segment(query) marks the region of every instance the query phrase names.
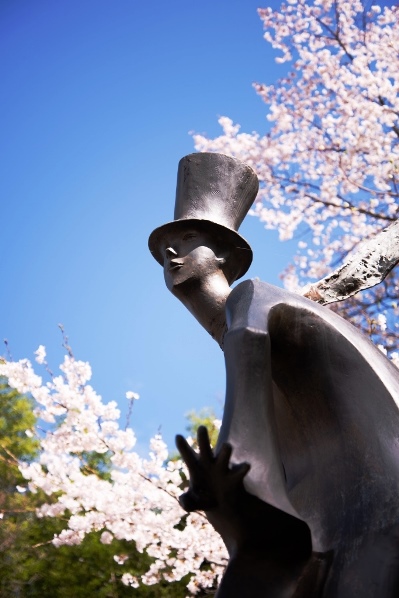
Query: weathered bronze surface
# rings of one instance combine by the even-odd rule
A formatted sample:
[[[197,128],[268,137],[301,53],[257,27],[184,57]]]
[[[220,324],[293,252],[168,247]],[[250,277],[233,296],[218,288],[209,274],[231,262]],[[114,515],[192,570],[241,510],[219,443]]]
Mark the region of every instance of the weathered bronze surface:
[[[398,598],[399,592],[399,372],[376,347],[342,318],[310,300],[256,280],[246,280],[231,290],[229,285],[247,271],[252,255],[248,243],[236,232],[257,193],[256,174],[238,160],[219,154],[194,154],[183,158],[179,165],[175,220],[153,231],[148,244],[154,256],[163,267],[166,285],[224,349],[227,376],[226,399],[219,441],[213,454],[205,427],[198,430],[199,455],[194,452],[181,435],[175,442],[190,470],[190,488],[180,499],[186,511],[203,510],[226,544],[231,559],[217,593],[217,598]]]

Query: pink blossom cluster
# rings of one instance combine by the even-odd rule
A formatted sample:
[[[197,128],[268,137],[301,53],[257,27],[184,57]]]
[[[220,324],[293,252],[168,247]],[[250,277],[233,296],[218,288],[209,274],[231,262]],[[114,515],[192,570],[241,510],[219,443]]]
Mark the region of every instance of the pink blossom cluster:
[[[181,460],[170,459],[167,448],[160,435],[152,437],[148,458],[142,458],[134,450],[136,440],[132,428],[122,429],[119,425],[120,412],[115,402],[104,403],[101,398],[88,383],[91,377],[90,365],[67,355],[60,367],[61,374],[45,381],[35,372],[31,362],[27,360],[0,362],[0,375],[8,379],[10,386],[22,393],[28,393],[35,399],[37,417],[46,423],[44,432],[35,431],[41,447],[39,460],[29,463],[21,463],[20,469],[27,482],[27,491],[36,492],[39,488],[52,499],[38,509],[38,515],[54,517],[68,513],[69,518],[66,528],[52,540],[55,545],[80,543],[87,533],[102,530],[101,541],[111,543],[114,537],[135,542],[138,551],[145,551],[155,559],[149,570],[139,579],[128,573],[123,576],[124,583],[135,588],[141,583],[154,584],[163,578],[172,581],[178,580],[188,574],[192,575],[188,588],[189,595],[194,595],[201,589],[210,587],[221,577],[227,558],[226,550],[220,538],[201,513],[186,514],[179,505],[178,498],[182,491],[182,474],[185,470]],[[111,453],[111,480],[104,479],[94,471],[87,471],[82,452]],[[45,350],[42,345],[35,354],[38,362],[45,365]],[[119,564],[126,562],[126,555],[114,555]],[[210,564],[208,570],[200,570],[205,560]],[[127,396],[134,399],[139,395],[128,390]],[[32,435],[32,430],[27,430],[27,435]]]
[[[286,286],[295,292],[310,280],[324,277],[354,250],[361,241],[371,237],[398,217],[399,169],[399,7],[373,6],[359,0],[287,0],[278,11],[268,8],[258,10],[265,29],[264,39],[279,53],[276,60],[287,64],[287,75],[275,85],[254,84],[255,90],[266,104],[270,130],[265,134],[240,132],[240,127],[225,116],[218,120],[224,132],[213,140],[201,135],[194,135],[196,149],[230,154],[250,164],[259,175],[260,191],[252,213],[262,221],[267,229],[278,229],[281,240],[299,237],[297,254],[282,276]],[[392,300],[384,303],[390,325],[399,313],[397,303]],[[397,296],[399,287],[398,276],[395,272],[389,280],[386,296]],[[365,304],[375,304],[376,296],[371,294]]]

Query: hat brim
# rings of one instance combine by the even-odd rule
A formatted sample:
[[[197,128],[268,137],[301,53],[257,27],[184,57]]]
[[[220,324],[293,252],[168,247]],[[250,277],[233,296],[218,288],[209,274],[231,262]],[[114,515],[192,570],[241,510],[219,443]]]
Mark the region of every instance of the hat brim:
[[[148,244],[150,250],[153,256],[160,265],[163,266],[164,258],[161,249],[165,236],[180,232],[185,229],[192,228],[206,232],[214,237],[216,242],[229,245],[230,253],[228,260],[232,262],[235,271],[234,280],[238,279],[244,275],[251,265],[253,256],[251,247],[245,239],[234,230],[228,228],[215,222],[203,219],[183,219],[169,222],[157,228],[150,234]]]

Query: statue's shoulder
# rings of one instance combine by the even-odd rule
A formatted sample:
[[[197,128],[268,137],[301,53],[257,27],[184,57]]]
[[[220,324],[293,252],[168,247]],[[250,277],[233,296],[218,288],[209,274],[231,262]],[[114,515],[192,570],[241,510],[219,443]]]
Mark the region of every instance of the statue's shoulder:
[[[292,294],[287,291],[256,279],[251,279],[240,283],[234,288],[229,297],[226,304],[226,316],[228,328],[249,328],[261,330],[265,330],[269,312],[271,308],[279,304],[288,302]]]
[[[226,305],[226,320],[229,329],[238,327],[255,329],[265,331],[268,327],[271,318],[280,318],[284,315],[286,321],[298,322],[299,316],[304,326],[311,319],[319,319],[329,325],[337,326],[343,322],[341,318],[326,308],[300,295],[264,282],[256,278],[242,282],[235,287],[228,298]]]
[[[272,305],[282,302],[288,302],[292,300],[298,299],[298,296],[286,290],[262,281],[257,278],[242,281],[233,289],[227,301],[227,304],[230,308],[241,303],[252,304],[258,304],[258,302],[266,303]]]

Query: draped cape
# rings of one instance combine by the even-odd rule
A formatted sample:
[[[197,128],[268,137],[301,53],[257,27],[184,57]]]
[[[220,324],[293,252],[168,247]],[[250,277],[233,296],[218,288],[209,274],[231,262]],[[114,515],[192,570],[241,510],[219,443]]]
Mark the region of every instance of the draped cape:
[[[251,468],[244,481],[247,490],[262,500],[306,522],[311,530],[313,550],[320,552],[346,550],[397,525],[399,518],[399,371],[378,349],[353,326],[331,311],[305,298],[256,280],[248,280],[238,285],[230,294],[226,307],[228,332],[225,337],[225,357],[227,380],[225,407],[218,446],[227,441],[233,446],[233,462],[249,462]]]

